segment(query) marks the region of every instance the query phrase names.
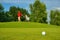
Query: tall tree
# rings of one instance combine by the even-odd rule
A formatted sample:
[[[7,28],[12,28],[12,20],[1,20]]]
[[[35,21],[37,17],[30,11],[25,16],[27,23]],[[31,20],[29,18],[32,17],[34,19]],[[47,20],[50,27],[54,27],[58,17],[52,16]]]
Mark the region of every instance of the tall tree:
[[[9,13],[13,18],[15,22],[17,19],[17,7],[13,6],[11,6],[9,10]]]
[[[0,22],[3,22],[4,20],[4,15],[5,17],[4,12],[4,6],[3,8],[2,4],[0,4]]]
[[[51,10],[51,24],[58,25],[60,25],[60,11],[58,10]]]
[[[32,21],[37,22],[46,23],[46,18],[47,17],[46,13],[47,15],[46,8],[45,4],[40,2],[40,0],[36,0],[33,4],[30,4],[31,17],[30,16],[31,20]]]
[[[2,4],[0,4],[0,12],[3,12],[4,10],[4,6],[3,8]]]

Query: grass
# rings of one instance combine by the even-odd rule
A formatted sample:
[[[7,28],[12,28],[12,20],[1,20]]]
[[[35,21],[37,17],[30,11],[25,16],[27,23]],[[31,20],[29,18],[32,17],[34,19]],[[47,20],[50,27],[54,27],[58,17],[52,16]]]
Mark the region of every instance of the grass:
[[[2,22],[4,23],[0,23],[0,28],[59,28],[60,26],[52,25],[51,25],[40,23],[28,22]]]
[[[8,23],[2,22],[4,23],[0,23],[0,40],[60,40],[60,26],[51,25],[38,23],[31,22],[33,23],[29,22],[6,22]],[[44,36],[40,33],[43,31],[47,32],[46,33],[46,35]]]

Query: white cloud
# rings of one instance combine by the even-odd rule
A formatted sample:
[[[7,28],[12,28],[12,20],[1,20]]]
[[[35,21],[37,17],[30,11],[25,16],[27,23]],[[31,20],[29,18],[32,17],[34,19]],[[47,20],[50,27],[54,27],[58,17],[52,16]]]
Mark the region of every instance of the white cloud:
[[[56,7],[54,8],[52,9],[54,10],[60,10],[60,7]]]
[[[59,10],[60,10],[60,6],[59,8],[55,8]]]

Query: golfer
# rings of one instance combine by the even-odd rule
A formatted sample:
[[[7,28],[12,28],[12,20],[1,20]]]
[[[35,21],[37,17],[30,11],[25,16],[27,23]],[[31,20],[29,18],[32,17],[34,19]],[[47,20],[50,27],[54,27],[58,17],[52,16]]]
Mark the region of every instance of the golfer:
[[[21,21],[21,18],[22,14],[19,10],[18,12],[18,21]]]

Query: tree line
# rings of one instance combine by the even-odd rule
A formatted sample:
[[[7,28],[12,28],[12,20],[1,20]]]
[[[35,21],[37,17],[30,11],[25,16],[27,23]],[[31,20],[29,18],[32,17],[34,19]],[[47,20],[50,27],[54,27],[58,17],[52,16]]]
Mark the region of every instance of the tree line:
[[[9,10],[10,11],[4,11],[4,7],[3,7],[1,3],[0,5],[0,22],[5,22],[18,21],[17,18],[17,12],[20,11],[22,12],[23,16],[21,18],[22,21],[25,21],[25,19],[24,15],[28,15],[30,18],[30,22],[35,22],[44,23],[48,23],[46,22],[47,18],[47,14],[46,5],[43,3],[39,1],[41,0],[35,0],[35,2],[34,3],[29,5],[30,7],[30,15],[29,13],[26,9],[14,6],[11,6]],[[51,20],[50,23],[54,25],[60,25],[60,11],[58,10],[51,10],[50,12],[50,16]]]
[[[2,4],[0,4],[0,22],[6,22],[15,21],[19,21],[17,19],[17,15],[18,11],[22,11],[20,12],[24,15],[22,16],[26,15],[29,15],[28,11],[25,9],[14,6],[11,6],[9,10],[10,11],[4,11],[4,6],[3,8]],[[26,19],[23,17],[20,19],[23,21]]]

